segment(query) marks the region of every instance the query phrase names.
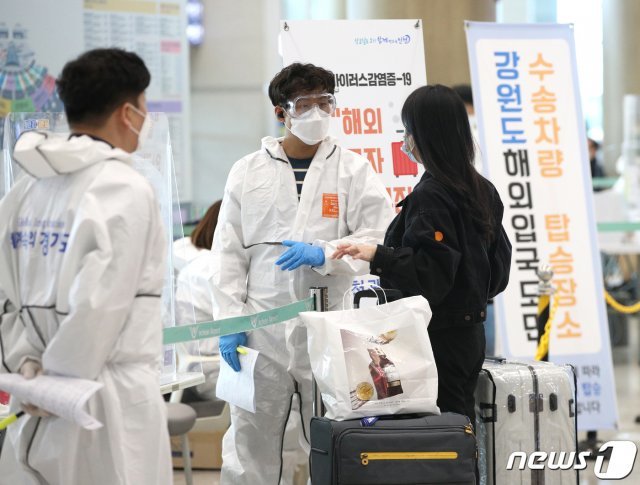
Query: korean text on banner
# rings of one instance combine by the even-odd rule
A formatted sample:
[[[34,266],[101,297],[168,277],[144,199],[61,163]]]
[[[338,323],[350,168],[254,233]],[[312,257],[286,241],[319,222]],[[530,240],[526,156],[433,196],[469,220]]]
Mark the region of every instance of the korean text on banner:
[[[337,107],[332,120],[331,135],[336,137],[341,145],[367,158],[376,173],[381,177],[394,205],[404,199],[413,189],[423,171],[422,167],[412,162],[401,150],[404,129],[400,116],[401,108],[407,96],[417,88],[426,84],[426,75],[422,23],[419,19],[398,20],[357,20],[283,21],[281,25],[280,43],[284,66],[297,62],[309,62],[330,70],[335,74]],[[378,278],[370,276],[355,279],[353,290],[359,291],[379,282]]]
[[[498,325],[506,357],[530,360],[535,354],[538,336],[536,317],[538,279],[535,271],[542,262],[553,266],[558,308],[552,330],[550,345],[550,361],[574,364],[578,375],[578,422],[581,429],[599,429],[616,427],[617,413],[609,336],[603,296],[602,271],[597,240],[585,132],[578,86],[573,29],[571,25],[516,25],[468,22],[467,37],[475,103],[486,175],[495,185],[505,203],[504,225],[513,244],[513,260],[509,286],[497,301]]]

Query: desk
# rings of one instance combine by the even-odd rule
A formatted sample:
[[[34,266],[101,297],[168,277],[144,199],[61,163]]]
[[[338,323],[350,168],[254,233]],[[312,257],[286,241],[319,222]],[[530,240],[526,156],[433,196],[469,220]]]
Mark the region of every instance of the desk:
[[[201,372],[186,372],[182,373],[176,373],[172,375],[161,375],[160,388],[162,394],[166,394],[191,387],[196,386],[205,382],[205,375]]]
[[[196,386],[205,382],[205,377],[203,373],[197,372],[186,372],[184,373],[178,373],[170,375],[161,376],[160,389],[162,394],[166,394],[191,387]],[[0,405],[0,419],[9,415],[9,406]]]

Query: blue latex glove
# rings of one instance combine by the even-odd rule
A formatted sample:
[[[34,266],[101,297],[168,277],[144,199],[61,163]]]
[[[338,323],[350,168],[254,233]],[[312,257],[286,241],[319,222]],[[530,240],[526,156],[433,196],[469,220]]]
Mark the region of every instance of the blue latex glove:
[[[291,248],[288,250],[276,261],[276,265],[280,265],[282,270],[287,270],[291,271],[296,269],[302,265],[317,266],[323,266],[325,262],[324,250],[322,248],[301,242],[285,240],[282,245]]]
[[[223,358],[235,372],[239,372],[241,368],[237,351],[237,347],[246,345],[247,341],[246,333],[242,332],[242,333],[233,334],[220,337],[219,342],[219,349]]]

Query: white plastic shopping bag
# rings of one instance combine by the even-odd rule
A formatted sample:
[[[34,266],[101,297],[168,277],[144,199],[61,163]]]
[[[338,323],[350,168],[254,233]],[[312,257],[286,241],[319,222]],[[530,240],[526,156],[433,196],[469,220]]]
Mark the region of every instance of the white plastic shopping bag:
[[[352,419],[362,417],[409,413],[440,413],[436,403],[437,397],[438,377],[427,328],[432,315],[428,302],[419,295],[375,307],[329,312],[305,312],[300,314],[302,320],[307,327],[309,353],[312,371],[327,409],[326,417],[336,420]]]

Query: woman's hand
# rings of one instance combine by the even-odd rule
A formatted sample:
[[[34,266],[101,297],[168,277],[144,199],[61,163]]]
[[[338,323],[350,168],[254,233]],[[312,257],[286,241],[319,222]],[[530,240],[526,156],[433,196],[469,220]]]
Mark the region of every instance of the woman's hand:
[[[330,258],[335,259],[342,259],[343,256],[347,255],[352,257],[353,259],[371,262],[376,254],[377,246],[366,244],[339,244],[337,249]]]

